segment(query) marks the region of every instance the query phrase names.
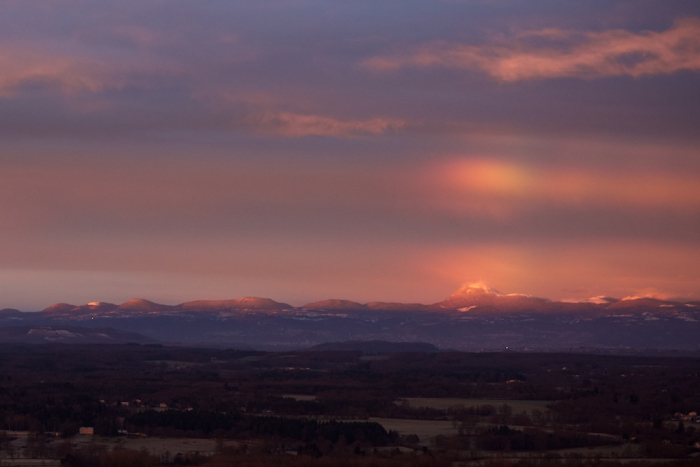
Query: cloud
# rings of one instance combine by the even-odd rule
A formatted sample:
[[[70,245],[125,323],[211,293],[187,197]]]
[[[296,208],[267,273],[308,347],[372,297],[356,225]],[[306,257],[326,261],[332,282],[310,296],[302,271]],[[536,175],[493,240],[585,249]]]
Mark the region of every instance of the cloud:
[[[589,169],[574,169],[539,168],[518,164],[500,162],[486,159],[454,161],[441,168],[436,177],[436,182],[451,187],[453,196],[450,202],[457,209],[472,212],[477,208],[506,216],[515,209],[522,209],[524,205],[537,204],[607,208],[612,206],[638,208],[691,210],[700,209],[700,190],[695,177],[644,172],[602,172]]]
[[[670,29],[661,32],[645,31],[638,33],[622,30],[578,33],[550,28],[522,33],[502,44],[477,46],[436,42],[425,45],[410,53],[393,56],[378,56],[364,62],[365,66],[376,71],[393,70],[409,66],[418,67],[439,67],[459,69],[477,69],[503,82],[570,77],[588,79],[616,76],[627,76],[638,77],[646,75],[672,74],[682,70],[700,70],[700,18],[679,19]]]
[[[617,240],[590,240],[557,242],[486,242],[474,245],[448,246],[441,251],[436,248],[425,253],[430,257],[429,264],[437,278],[436,282],[451,283],[455,289],[462,282],[481,278],[489,285],[504,293],[525,293],[556,300],[574,297],[579,301],[601,295],[612,297],[634,296],[667,299],[674,297],[697,297],[699,272],[696,265],[700,257],[700,249],[631,239]]]
[[[286,112],[269,112],[260,114],[255,114],[247,118],[247,123],[260,131],[286,137],[320,136],[351,137],[366,134],[376,135],[385,133],[392,130],[396,131],[401,129],[405,124],[403,120],[382,118],[378,117],[366,120],[342,120],[320,115],[309,115]]]
[[[54,56],[30,51],[14,52],[2,51],[0,55],[0,97],[10,97],[15,95],[20,87],[35,84],[50,85],[65,93],[75,93],[81,91],[95,92],[101,90],[106,86],[104,65],[92,62],[82,61],[67,57]]]
[[[0,54],[0,97],[9,98],[25,94],[33,94],[37,88],[47,88],[60,95],[69,96],[84,94],[91,95],[106,91],[122,89],[139,81],[140,77],[147,76],[153,77],[180,73],[178,67],[150,57],[138,57],[118,58],[105,56],[97,58],[86,51],[66,50],[50,50],[16,45],[7,47]]]
[[[121,127],[133,129],[128,123],[140,118],[147,123],[140,128],[163,128],[169,125],[209,125],[218,129],[241,130],[285,137],[324,136],[348,138],[364,135],[377,135],[400,130],[406,125],[401,119],[378,117],[363,119],[340,119],[321,114],[270,110],[276,108],[308,107],[308,100],[284,91],[261,89],[240,84],[233,86],[229,80],[222,82],[221,76],[205,67],[198,69],[186,60],[165,56],[147,47],[155,38],[138,29],[127,29],[125,33],[143,45],[144,50],[115,52],[108,47],[100,49],[102,54],[86,46],[64,43],[49,49],[30,44],[11,44],[0,52],[0,99],[14,99],[21,105],[23,99],[55,97],[60,106],[52,104],[44,115],[64,112],[63,116],[71,117],[77,114],[101,114],[103,120],[79,121],[79,132],[87,127],[91,130],[101,121],[111,126],[104,131],[115,131]],[[234,54],[221,62],[229,65],[244,58]],[[53,119],[56,127],[74,120],[59,117]],[[129,113],[126,117],[120,111],[133,112],[135,104],[140,114]],[[160,109],[169,108],[166,116]],[[31,130],[37,126],[24,125]]]

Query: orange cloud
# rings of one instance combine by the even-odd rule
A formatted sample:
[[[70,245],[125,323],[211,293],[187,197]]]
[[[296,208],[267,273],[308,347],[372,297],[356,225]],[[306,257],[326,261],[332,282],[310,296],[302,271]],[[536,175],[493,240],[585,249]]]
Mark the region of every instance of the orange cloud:
[[[396,119],[376,118],[365,120],[340,120],[320,115],[307,115],[288,112],[273,112],[254,115],[248,118],[248,123],[263,131],[286,137],[321,136],[350,137],[362,134],[381,134],[391,130],[399,130],[405,125],[404,121]]]
[[[600,172],[578,169],[537,168],[488,160],[468,160],[450,163],[439,170],[435,182],[442,185],[446,182],[453,195],[458,194],[453,199],[456,208],[462,204],[469,211],[475,198],[490,203],[505,212],[528,201],[537,201],[555,204],[574,204],[602,206],[621,206],[663,208],[700,208],[700,188],[695,177],[647,173]]]
[[[9,52],[3,50],[0,54],[0,97],[9,97],[14,95],[19,86],[35,83],[49,83],[57,86],[62,92],[71,93],[84,90],[94,92],[104,88],[104,66],[94,63],[87,63],[72,58],[47,55],[29,51]]]
[[[365,66],[375,70],[392,70],[408,66],[423,67],[437,66],[461,69],[478,69],[503,82],[566,77],[595,78],[626,75],[635,77],[657,74],[670,74],[683,70],[700,70],[700,19],[688,18],[677,21],[671,29],[659,32],[646,31],[635,33],[624,30],[613,30],[580,34],[551,28],[519,34],[514,40],[498,45],[473,46],[438,42],[426,45],[411,53],[395,56],[373,58],[365,62]],[[528,45],[528,39],[533,37],[551,41],[549,46]],[[574,43],[561,46],[561,41]]]
[[[41,50],[35,47],[19,44],[11,44],[0,52],[0,97],[13,97],[20,94],[22,86],[47,86],[63,95],[70,95],[98,93],[106,90],[121,89],[133,82],[135,75],[174,74],[182,74],[183,70],[178,65],[146,55],[131,58],[95,57],[82,50]]]
[[[556,300],[563,299],[578,301],[601,295],[620,298],[627,296],[650,296],[663,299],[674,297],[697,297],[700,276],[697,266],[700,256],[700,249],[683,245],[668,245],[651,242],[626,240],[624,241],[556,242],[530,243],[526,244],[488,243],[462,247],[448,247],[441,251],[434,250],[429,252],[430,258],[427,262],[432,268],[436,283],[451,284],[451,289],[456,289],[460,283],[481,279],[487,284],[503,293],[524,293]],[[447,295],[450,291],[446,286],[442,294]]]

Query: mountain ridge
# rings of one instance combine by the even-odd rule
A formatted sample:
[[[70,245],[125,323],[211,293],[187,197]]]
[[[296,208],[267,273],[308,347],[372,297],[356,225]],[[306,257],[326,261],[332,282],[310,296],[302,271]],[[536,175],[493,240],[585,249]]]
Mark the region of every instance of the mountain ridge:
[[[158,343],[158,341],[135,332],[128,332],[109,327],[103,328],[88,328],[76,326],[5,326],[0,328],[0,344],[12,343],[43,344],[55,343],[90,344],[125,344],[129,343],[148,344]]]
[[[443,348],[475,351],[513,349],[531,350],[538,349],[668,349],[700,350],[700,302],[681,302],[645,297],[626,297],[622,300],[601,297],[580,301],[553,301],[521,294],[504,294],[483,284],[467,284],[440,302],[429,304],[382,302],[361,303],[348,300],[334,299],[308,303],[298,307],[266,298],[252,297],[224,300],[197,300],[175,305],[164,305],[144,299],[131,299],[119,305],[102,302],[92,302],[79,306],[63,303],[50,306],[40,313],[9,311],[0,314],[0,326],[81,326],[89,328],[113,328],[139,333],[161,342],[213,346],[243,345],[264,349],[308,348],[324,342],[367,341],[424,342]]]
[[[458,311],[463,313],[533,312],[539,313],[581,311],[587,309],[594,311],[606,310],[615,311],[632,310],[652,307],[676,307],[684,305],[694,307],[693,302],[680,302],[649,297],[627,297],[620,299],[604,296],[598,296],[582,301],[566,300],[554,301],[544,298],[514,293],[504,294],[480,281],[475,283],[465,284],[445,299],[432,304],[389,302],[378,301],[363,303],[345,299],[330,299],[312,302],[297,307],[268,298],[256,297],[243,297],[234,299],[212,300],[197,300],[185,302],[175,305],[165,305],[141,298],[133,298],[119,305],[106,302],[92,302],[82,305],[74,305],[62,302],[51,305],[41,311],[48,313],[61,314],[99,312],[142,312],[146,313],[177,312],[270,311],[293,311],[297,310],[348,311],[426,311],[430,312],[443,311]]]

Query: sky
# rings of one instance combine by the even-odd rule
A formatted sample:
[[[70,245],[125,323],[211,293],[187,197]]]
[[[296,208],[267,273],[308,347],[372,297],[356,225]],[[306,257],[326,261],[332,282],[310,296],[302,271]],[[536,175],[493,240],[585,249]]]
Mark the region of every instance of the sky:
[[[358,0],[120,1],[56,0],[45,2],[0,0],[0,308],[39,310],[55,302],[124,301],[136,296],[171,305],[191,300],[261,296],[297,305],[329,298],[430,303],[439,302],[464,283],[482,281],[505,293],[524,293],[553,299],[582,300],[598,295],[700,299],[700,3],[682,0]]]

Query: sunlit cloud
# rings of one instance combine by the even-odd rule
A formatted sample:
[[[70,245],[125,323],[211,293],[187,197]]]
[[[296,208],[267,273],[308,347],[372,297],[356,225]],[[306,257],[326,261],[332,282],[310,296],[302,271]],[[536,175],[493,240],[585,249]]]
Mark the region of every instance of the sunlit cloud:
[[[573,243],[564,241],[555,243],[544,241],[525,244],[488,242],[470,245],[431,250],[429,262],[437,283],[450,283],[455,290],[461,283],[480,280],[503,293],[525,293],[555,300],[582,301],[603,296],[620,298],[627,297],[647,297],[661,299],[697,296],[699,275],[697,265],[700,255],[700,249],[631,240],[617,241],[596,241]]]
[[[434,42],[404,54],[374,57],[363,63],[368,68],[379,71],[408,67],[440,67],[460,69],[477,69],[503,82],[567,77],[584,78],[598,78],[614,76],[627,76],[638,77],[646,75],[671,74],[683,70],[700,70],[700,18],[687,18],[677,21],[671,28],[661,32],[645,31],[638,33],[622,30],[580,33],[552,28],[522,33],[499,44],[480,45],[467,45],[444,42]]]
[[[475,200],[481,201],[482,206],[492,205],[497,212],[507,213],[511,210],[522,208],[525,203],[536,203],[550,205],[576,205],[584,207],[624,207],[666,209],[700,209],[700,188],[695,177],[644,172],[600,171],[589,169],[535,167],[484,159],[470,159],[450,163],[442,167],[435,176],[436,183],[446,183],[453,191],[452,201],[457,209],[471,210]]]
[[[342,120],[320,115],[291,113],[291,112],[270,113],[254,114],[246,120],[252,127],[260,131],[286,137],[323,136],[350,137],[365,134],[376,135],[392,131],[399,131],[406,123],[400,119],[375,118],[364,120]]]
[[[45,88],[56,94],[63,95],[93,94],[111,90],[119,90],[135,83],[139,77],[147,75],[154,77],[179,73],[178,67],[153,58],[135,57],[118,59],[107,57],[97,58],[89,54],[75,52],[43,50],[33,47],[16,46],[0,51],[0,97],[15,97],[21,94],[32,94],[39,88]]]
[[[105,79],[107,70],[104,65],[93,62],[81,61],[67,57],[53,56],[30,51],[25,51],[18,53],[2,51],[0,55],[0,97],[9,97],[15,94],[18,88],[22,86],[40,84],[53,86],[65,93],[75,93],[81,91],[95,92],[103,89],[106,85]]]

